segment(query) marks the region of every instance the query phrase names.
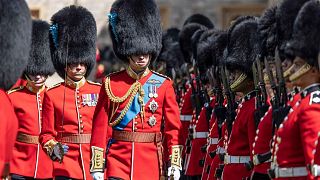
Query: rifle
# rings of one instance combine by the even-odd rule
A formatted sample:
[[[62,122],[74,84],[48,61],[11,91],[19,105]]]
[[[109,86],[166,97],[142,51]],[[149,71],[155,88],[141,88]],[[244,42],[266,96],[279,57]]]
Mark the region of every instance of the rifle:
[[[228,136],[230,136],[232,129],[232,125],[235,119],[236,113],[235,111],[237,107],[237,105],[235,101],[235,97],[232,91],[231,90],[227,77],[231,77],[229,75],[229,73],[226,67],[222,67],[221,70],[222,79],[225,92],[225,94],[227,98],[227,104],[226,119],[228,134]]]
[[[264,115],[267,111],[269,107],[267,100],[267,94],[263,77],[262,67],[261,62],[261,56],[258,55],[256,58],[255,62],[253,64],[253,70],[255,82],[256,100],[256,109],[254,113],[254,116],[256,128],[257,128],[260,122],[260,120]]]

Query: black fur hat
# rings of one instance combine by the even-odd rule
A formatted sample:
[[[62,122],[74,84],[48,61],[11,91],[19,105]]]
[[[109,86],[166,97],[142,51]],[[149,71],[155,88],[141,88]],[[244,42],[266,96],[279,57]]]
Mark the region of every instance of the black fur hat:
[[[26,67],[28,63],[29,54],[31,46],[32,22],[30,12],[28,6],[24,0],[1,0],[0,3],[0,65],[1,63],[0,72],[0,88],[5,90],[9,90],[16,82],[22,74]]]
[[[195,32],[199,30],[206,30],[208,29],[204,26],[196,23],[191,23],[183,27],[179,34],[179,41],[182,53],[183,53],[184,58],[185,62],[190,63],[191,63],[192,50],[192,37]]]
[[[163,32],[162,39],[162,48],[158,58],[159,61],[166,61],[165,57],[168,50],[170,50],[171,45],[174,43],[179,41],[179,34],[180,30],[176,28],[171,28]]]
[[[87,72],[85,76],[87,77],[90,73],[95,63],[96,53],[96,39],[97,33],[95,20],[92,14],[85,8],[80,6],[76,6],[72,5],[64,8],[60,10],[52,16],[51,21],[52,23],[50,27],[50,45],[52,56],[53,65],[60,76],[64,79],[65,71],[65,60],[69,64],[75,64],[82,63],[87,66]]]
[[[297,56],[302,58],[306,60],[309,65],[316,66],[318,65],[319,41],[320,43],[320,2],[316,0],[311,0],[304,5],[301,9],[295,21],[293,30],[292,39],[291,41],[287,43],[286,49],[286,53],[293,57]]]
[[[172,71],[170,71],[174,68],[177,73],[177,74],[181,74],[180,71],[181,66],[184,64],[184,58],[180,49],[180,46],[178,42],[173,42],[164,53],[163,57],[165,58],[166,66],[166,75],[169,75],[167,76],[172,77]]]
[[[118,58],[124,61],[124,62],[128,62],[128,56],[134,55],[145,54],[151,54],[152,56],[151,61],[155,61],[160,52],[162,44],[162,31],[160,19],[160,13],[158,8],[154,0],[116,0],[113,4],[110,11],[109,18],[109,29],[111,36],[114,51]]]
[[[202,34],[200,41],[197,47],[197,57],[198,65],[200,72],[200,73],[204,73],[206,70],[212,66],[217,66],[219,65],[219,61],[223,58],[223,53],[225,48],[226,48],[228,41],[228,35],[226,31],[216,30],[209,30]]]
[[[228,69],[233,70],[237,69],[245,73],[250,77],[252,77],[252,65],[255,60],[256,56],[260,52],[259,43],[259,37],[257,32],[258,28],[258,19],[254,17],[250,16],[241,17],[236,20],[229,30],[228,35],[227,55],[226,64]]]
[[[29,58],[29,62],[26,69],[25,70],[25,74],[32,75],[52,75],[55,71],[55,70],[53,66],[50,52],[49,37],[49,28],[50,26],[47,22],[39,20],[33,20],[32,25],[32,41],[30,54]]]
[[[277,6],[273,6],[273,7],[267,9],[264,13],[259,19],[258,29],[261,49],[261,56],[265,57],[266,56],[274,56],[275,49],[277,45],[277,29],[276,16],[276,12]]]
[[[277,9],[276,14],[278,30],[278,46],[280,58],[283,60],[285,59],[285,54],[284,52],[286,43],[291,39],[292,35],[293,28],[294,22],[299,11],[305,2],[310,1],[308,0],[283,0]]]
[[[197,47],[200,41],[200,38],[206,31],[210,31],[207,29],[208,30],[200,29],[198,30],[193,34],[191,38],[192,52],[193,57],[196,63],[198,64],[197,53],[197,49],[198,51]]]
[[[209,29],[213,29],[214,27],[214,25],[209,18],[201,14],[194,14],[192,15],[186,19],[183,25],[184,26],[191,23],[196,23],[204,26],[208,28]]]

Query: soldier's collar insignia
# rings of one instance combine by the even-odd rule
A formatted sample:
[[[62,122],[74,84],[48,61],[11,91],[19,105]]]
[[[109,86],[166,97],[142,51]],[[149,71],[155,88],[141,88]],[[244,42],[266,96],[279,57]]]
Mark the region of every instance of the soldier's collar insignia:
[[[320,90],[320,84],[318,83],[314,84],[313,84],[305,88],[301,93],[301,97],[302,99],[309,95],[310,93]]]
[[[132,78],[136,80],[139,80],[144,77],[148,75],[150,71],[149,68],[146,68],[146,70],[138,74],[132,70],[133,69],[129,66],[127,66],[126,71],[128,75]]]
[[[76,82],[77,81],[74,81],[68,77],[66,79],[66,85],[72,88],[77,89],[81,88],[86,83],[86,79],[84,77],[80,80]]]
[[[88,105],[89,107],[93,106],[96,106],[98,101],[98,96],[100,95],[96,94],[92,93],[93,94],[82,94],[82,104],[83,106]]]

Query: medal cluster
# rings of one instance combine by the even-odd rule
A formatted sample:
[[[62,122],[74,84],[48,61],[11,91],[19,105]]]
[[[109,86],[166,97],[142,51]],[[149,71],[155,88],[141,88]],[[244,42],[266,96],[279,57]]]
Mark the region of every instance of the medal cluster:
[[[126,105],[124,109],[116,120],[112,122],[112,117],[110,117],[109,122],[109,126],[111,126],[113,127],[117,125],[121,122],[122,118],[124,117],[133,101],[136,94],[139,93],[139,102],[141,105],[141,109],[142,117],[144,117],[144,105],[143,98],[145,93],[143,91],[141,83],[137,81],[133,84],[124,96],[120,97],[116,96],[112,93],[110,81],[110,77],[107,77],[105,83],[105,88],[107,95],[112,103],[119,103],[123,102],[130,97],[129,101]]]

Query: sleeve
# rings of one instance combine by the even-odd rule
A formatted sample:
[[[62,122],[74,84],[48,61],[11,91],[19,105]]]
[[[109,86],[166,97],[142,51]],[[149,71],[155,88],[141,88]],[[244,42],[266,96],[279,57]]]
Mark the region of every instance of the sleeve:
[[[108,99],[105,90],[105,85],[103,85],[100,90],[98,102],[94,113],[92,129],[91,144],[91,166],[90,171],[93,172],[103,172],[104,170],[104,159],[103,157],[105,153],[107,140],[108,138],[108,114],[107,116],[108,108]]]
[[[44,96],[42,108],[42,125],[39,141],[41,145],[47,154],[50,156],[52,153],[54,145],[57,144],[56,137],[57,132],[55,130],[55,123],[54,106],[52,101],[50,97],[46,92],[44,95]]]
[[[320,130],[320,123],[319,119],[320,109],[320,104],[313,104],[309,105],[309,103],[307,106],[300,109],[300,112],[298,112],[298,120],[300,131],[302,145],[304,153],[305,161],[306,166],[310,165],[314,157],[313,151],[316,147],[315,143],[318,139],[318,133]]]
[[[179,133],[181,126],[179,111],[178,105],[176,99],[174,91],[172,84],[172,81],[170,81],[165,92],[165,94],[163,108],[165,127],[164,132],[167,140],[167,144],[169,152],[170,155],[172,151],[172,147],[178,145]]]
[[[0,150],[1,148],[0,155],[0,177],[5,177],[9,175],[9,162],[11,161],[12,155],[12,151],[15,141],[18,128],[18,121],[11,103],[9,99],[5,93],[4,92],[0,92],[0,100],[2,103],[0,110],[0,123],[1,121],[0,130]]]
[[[250,148],[250,157],[252,161],[253,156],[252,158],[252,153],[251,153],[253,150],[253,144],[255,141],[256,131],[256,127],[254,118],[255,104],[256,103],[253,103],[253,107],[252,105],[249,109],[248,116],[249,114],[248,119],[248,124],[247,128],[248,132],[248,140]]]

